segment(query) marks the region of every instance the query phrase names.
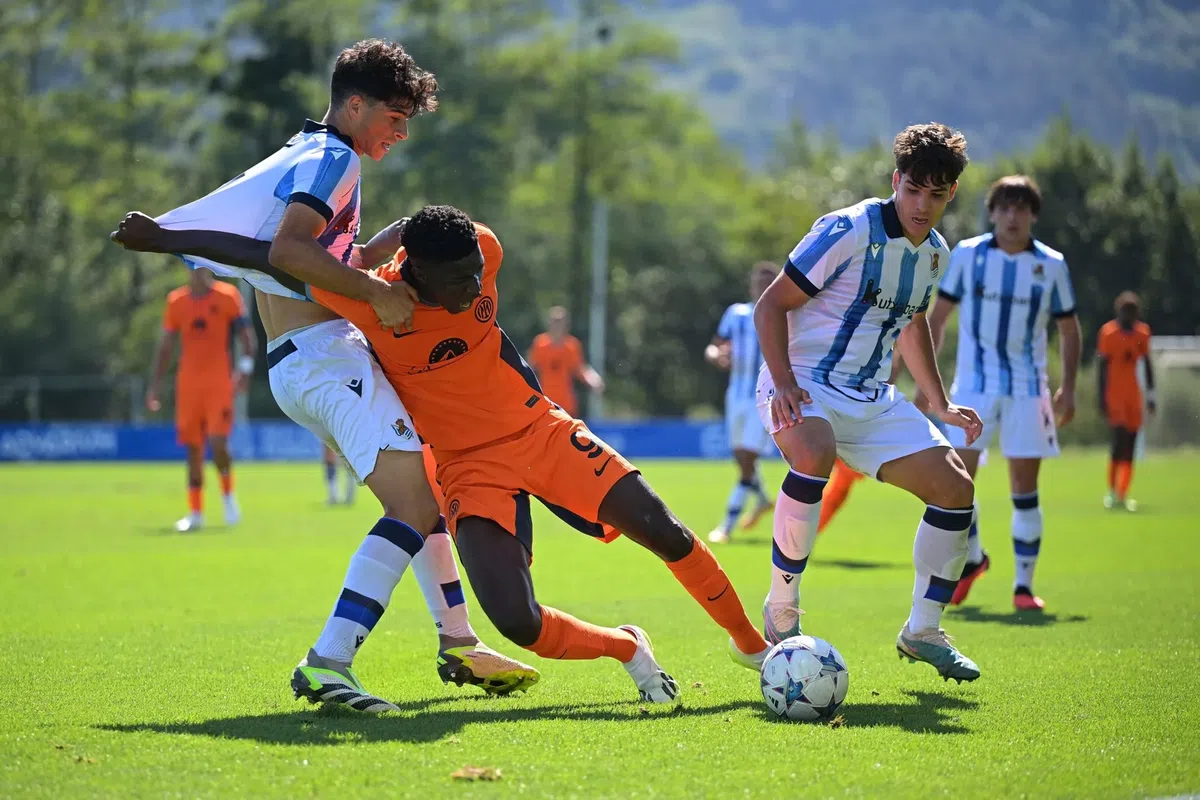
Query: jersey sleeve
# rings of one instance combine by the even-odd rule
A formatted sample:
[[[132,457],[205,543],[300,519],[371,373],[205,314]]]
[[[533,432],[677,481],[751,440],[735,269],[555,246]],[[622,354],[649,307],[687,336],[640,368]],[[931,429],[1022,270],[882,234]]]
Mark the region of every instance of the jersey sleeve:
[[[360,172],[359,158],[350,149],[340,146],[331,146],[307,153],[287,172],[276,187],[275,196],[287,204],[297,202],[311,207],[323,216],[327,223],[332,221],[334,199],[349,191],[358,180]]]
[[[838,273],[838,267],[853,257],[858,241],[855,225],[849,216],[842,214],[831,214],[818,219],[811,230],[795,247],[784,266],[784,271],[799,288],[812,298]]]
[[[724,312],[717,326],[716,336],[721,339],[726,340],[732,339],[733,331],[734,306],[730,305]]]
[[[1056,271],[1051,290],[1050,307],[1051,315],[1056,319],[1071,316],[1076,313],[1076,302],[1067,264],[1063,260]]]
[[[947,268],[938,285],[938,295],[954,303],[961,302],[965,292],[965,264],[971,260],[974,250],[959,243],[950,254]]]
[[[176,311],[177,305],[174,295],[169,295],[164,310],[162,327],[165,332],[176,333],[180,330],[180,324]]]

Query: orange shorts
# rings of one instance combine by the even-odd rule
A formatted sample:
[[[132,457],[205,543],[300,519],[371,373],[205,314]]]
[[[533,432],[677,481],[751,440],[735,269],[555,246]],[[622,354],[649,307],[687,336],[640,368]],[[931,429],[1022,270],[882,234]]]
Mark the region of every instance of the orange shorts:
[[[838,459],[835,464],[833,473],[839,480],[853,483],[864,478],[866,476],[851,468],[840,459]]]
[[[1106,399],[1106,408],[1108,424],[1114,428],[1120,427],[1135,432],[1141,429],[1143,422],[1143,410],[1141,397],[1122,396]]]
[[[436,477],[437,469],[437,463],[432,453],[432,448],[428,445],[424,445],[422,449],[426,474],[428,480],[439,508],[440,513],[444,516],[447,516],[446,501]]]
[[[487,518],[519,538],[532,554],[532,529],[529,498],[536,495],[556,515],[578,529],[609,542],[618,533],[610,527],[595,525],[601,503],[619,479],[639,471],[608,445],[594,436],[583,423],[552,407],[542,418],[515,434],[480,447],[438,454],[437,479],[447,501],[447,517],[452,532],[456,532],[457,520],[471,516]],[[592,523],[591,531],[583,523]]]
[[[176,402],[177,443],[184,446],[203,446],[209,437],[226,437],[231,433],[233,422],[233,388],[231,383],[228,387],[209,386],[201,390],[177,391]]]

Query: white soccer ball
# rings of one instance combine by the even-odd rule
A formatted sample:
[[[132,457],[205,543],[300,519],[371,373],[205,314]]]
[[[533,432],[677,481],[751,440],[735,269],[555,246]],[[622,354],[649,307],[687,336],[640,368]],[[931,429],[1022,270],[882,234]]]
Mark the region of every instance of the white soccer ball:
[[[803,635],[785,639],[770,650],[762,666],[761,685],[763,696],[769,708],[780,717],[800,721],[814,720],[831,717],[844,701],[848,688],[848,672],[844,659],[832,645],[822,639]]]

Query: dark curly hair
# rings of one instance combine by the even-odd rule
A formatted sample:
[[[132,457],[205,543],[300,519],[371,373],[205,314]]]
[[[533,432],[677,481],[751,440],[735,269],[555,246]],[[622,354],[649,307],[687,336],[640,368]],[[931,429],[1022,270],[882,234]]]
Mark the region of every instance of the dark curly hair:
[[[945,186],[955,183],[969,162],[966,151],[967,143],[962,133],[940,123],[928,123],[908,126],[895,137],[893,149],[896,169],[917,185]]]
[[[401,234],[401,243],[407,253],[419,260],[442,263],[455,261],[465,257],[478,247],[478,236],[474,224],[466,213],[452,206],[444,205],[425,206],[408,221]]]
[[[420,68],[400,44],[379,39],[367,39],[341,51],[336,61],[330,83],[331,104],[337,107],[355,94],[392,107],[412,117],[422,112],[436,110],[438,103],[435,93],[439,89],[435,75]]]
[[[989,189],[986,198],[986,206],[989,212],[994,211],[997,205],[1009,206],[1028,207],[1035,216],[1039,214],[1042,206],[1042,196],[1040,188],[1033,178],[1023,175],[1009,175],[1001,178],[994,182]]]

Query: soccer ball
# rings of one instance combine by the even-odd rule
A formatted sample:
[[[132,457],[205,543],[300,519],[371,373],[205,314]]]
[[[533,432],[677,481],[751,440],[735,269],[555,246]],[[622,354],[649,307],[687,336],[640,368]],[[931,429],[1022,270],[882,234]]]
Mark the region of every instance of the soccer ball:
[[[770,650],[763,664],[761,674],[761,689],[768,707],[778,716],[793,720],[813,720],[831,717],[844,701],[848,688],[848,671],[843,658],[831,644],[819,638],[803,635],[785,639]]]

